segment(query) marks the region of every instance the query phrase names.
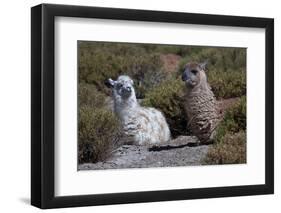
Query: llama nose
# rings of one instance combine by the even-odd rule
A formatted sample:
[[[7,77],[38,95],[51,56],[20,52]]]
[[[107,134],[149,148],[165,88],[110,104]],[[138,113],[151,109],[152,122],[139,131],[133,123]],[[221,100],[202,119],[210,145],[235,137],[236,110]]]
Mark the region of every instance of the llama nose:
[[[181,75],[182,81],[186,81],[188,77],[187,76],[186,72],[183,72],[182,77]]]
[[[126,90],[129,92],[131,92],[131,87],[126,87]]]

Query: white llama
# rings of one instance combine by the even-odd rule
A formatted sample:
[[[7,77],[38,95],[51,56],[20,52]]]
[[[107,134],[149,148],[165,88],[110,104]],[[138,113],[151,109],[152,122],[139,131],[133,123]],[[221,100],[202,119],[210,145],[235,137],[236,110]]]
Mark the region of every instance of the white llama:
[[[139,145],[157,144],[161,143],[166,142],[170,139],[170,131],[167,123],[165,118],[161,112],[153,108],[149,108],[140,106],[137,101],[133,85],[133,81],[130,77],[125,75],[120,75],[116,81],[109,79],[107,80],[106,85],[113,89],[114,106],[114,110],[121,122],[126,139],[127,143]]]

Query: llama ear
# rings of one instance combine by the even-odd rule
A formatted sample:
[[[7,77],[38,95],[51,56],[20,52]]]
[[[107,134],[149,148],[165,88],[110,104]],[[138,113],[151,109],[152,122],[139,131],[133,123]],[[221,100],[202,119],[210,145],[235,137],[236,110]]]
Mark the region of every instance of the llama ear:
[[[130,81],[131,85],[134,85],[134,81],[131,79]]]
[[[110,78],[108,79],[104,82],[107,87],[109,88],[113,88],[115,83],[115,81]]]
[[[200,68],[205,71],[207,70],[207,68],[208,60],[203,61],[205,62],[199,64]]]

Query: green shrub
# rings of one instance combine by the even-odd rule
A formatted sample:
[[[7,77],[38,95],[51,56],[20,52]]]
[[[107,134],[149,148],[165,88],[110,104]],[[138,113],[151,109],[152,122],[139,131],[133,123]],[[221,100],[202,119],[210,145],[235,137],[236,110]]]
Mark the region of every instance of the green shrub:
[[[195,54],[199,52],[204,48],[200,47],[197,47],[181,45],[155,45],[154,51],[163,54],[173,54],[181,56],[189,56],[187,55]]]
[[[129,67],[125,73],[134,79],[134,85],[136,92],[137,99],[138,98],[144,98],[147,91],[148,91],[152,88],[158,85],[163,81],[168,78],[167,74],[164,72],[163,68],[163,64],[161,60],[160,59],[160,55],[158,54],[144,54],[146,55],[137,56],[130,59],[128,60],[131,60]]]
[[[94,163],[100,161],[104,161],[110,154],[113,148],[117,145],[119,141],[121,136],[120,132],[120,127],[119,123],[117,119],[112,112],[107,110],[94,108],[86,106],[80,106],[79,111],[79,134],[78,139],[79,149],[78,158],[80,164],[88,162]]]
[[[104,106],[106,96],[102,93],[98,91],[94,85],[84,83],[80,83],[78,89],[78,98],[79,106],[84,106],[86,105],[90,107],[100,107]]]
[[[79,50],[78,54],[79,62],[79,82],[84,82],[92,84],[96,86],[98,90],[104,91],[105,87],[104,85],[104,81],[109,78],[115,78],[126,68],[126,64],[123,58],[120,54],[115,54],[114,49],[119,47],[115,45],[110,48],[106,44],[93,42],[79,42]],[[120,52],[122,52],[122,48],[118,48]]]
[[[223,143],[214,144],[213,147],[210,147],[207,154],[205,159],[204,160],[203,164],[209,164],[207,165],[216,164],[237,164],[246,163],[246,134],[243,130],[233,134],[229,134],[229,133],[224,136],[223,137]]]
[[[160,110],[165,116],[170,128],[173,137],[180,135],[185,135],[190,133],[187,129],[187,122],[185,114],[183,99],[184,91],[184,86],[183,82],[179,79],[172,80],[166,81],[161,84],[150,91],[146,94],[146,98],[143,100],[142,105],[156,108]]]
[[[212,90],[217,98],[226,98],[239,97],[243,95],[246,95],[246,71],[242,70],[238,72],[231,70],[224,71],[210,70],[207,74],[208,77],[208,81],[212,89]]]
[[[180,68],[183,69],[184,65],[189,62],[196,62],[200,63],[206,61],[207,59],[208,63],[208,68],[211,70],[215,70],[213,69],[225,71],[229,70],[240,71],[240,69],[246,69],[246,49],[244,48],[221,48],[205,47],[207,48],[199,47],[193,47],[191,50],[190,54],[185,55],[185,56],[180,64]]]
[[[223,136],[227,134],[228,133],[236,133],[240,131],[246,131],[246,97],[242,96],[238,102],[234,104],[231,108],[227,110],[222,121],[221,121],[216,130],[215,143],[219,143],[223,142]]]
[[[148,53],[142,45],[132,44],[88,42],[79,42],[79,82],[86,82],[95,85],[98,90],[107,93],[107,90],[104,84],[104,81],[109,78],[115,79],[122,74],[126,74],[134,79],[136,92],[138,98],[142,98],[145,96],[145,92],[162,81],[167,78],[162,68],[163,64],[158,53]]]
[[[206,157],[203,161],[203,164],[225,164],[246,163],[246,98],[244,95],[240,100],[229,109],[226,112],[223,119],[218,126],[216,130],[216,135],[214,139],[214,145],[209,149]]]

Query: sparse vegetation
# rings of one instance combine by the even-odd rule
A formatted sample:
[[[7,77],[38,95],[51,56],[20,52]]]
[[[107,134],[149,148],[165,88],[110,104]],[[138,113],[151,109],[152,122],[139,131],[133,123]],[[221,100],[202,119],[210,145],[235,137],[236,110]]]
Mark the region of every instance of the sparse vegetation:
[[[209,149],[206,157],[204,160],[204,164],[209,164],[207,165],[216,164],[237,164],[246,163],[246,134],[243,130],[233,134],[227,133],[227,134],[223,136],[222,140],[223,142],[215,144]]]
[[[227,111],[224,116],[224,118],[219,125],[216,130],[217,133],[215,138],[215,142],[217,143],[221,143],[223,142],[223,138],[226,134],[231,133],[237,133],[240,131],[246,131],[246,97],[244,96],[235,104],[229,109]]]
[[[243,95],[246,95],[246,71],[242,70],[239,72],[231,70],[223,71],[218,71],[214,70],[207,73],[208,77],[209,84],[211,85],[212,90],[217,98],[226,98],[239,97]]]
[[[162,111],[165,116],[170,128],[173,137],[191,134],[187,127],[187,120],[183,105],[182,99],[184,86],[180,78],[185,64],[192,61],[201,62],[208,60],[207,71],[208,81],[217,99],[225,99],[237,97],[241,97],[240,101],[225,113],[225,117],[217,129],[217,134],[215,138],[215,143],[209,151],[203,164],[240,163],[245,163],[246,157],[246,50],[242,48],[221,48],[169,45],[133,44],[126,43],[94,42],[79,41],[78,48],[79,90],[78,94],[79,118],[79,163],[103,161],[109,156],[114,146],[121,143],[119,122],[108,106],[111,94],[110,90],[104,85],[104,81],[109,78],[115,79],[122,74],[128,75],[133,79],[137,98],[141,100],[141,105],[154,107]],[[175,63],[170,67],[167,59],[171,59]]]
[[[105,103],[106,95],[98,91],[94,85],[84,83],[80,83],[78,91],[79,93],[79,105],[78,142],[79,151],[78,152],[78,159],[79,163],[93,163],[105,160],[110,154],[113,148],[120,142],[121,136],[121,132],[119,122],[114,114],[106,107]]]
[[[158,53],[148,53],[144,47],[134,44],[103,43],[89,42],[80,42],[79,51],[79,82],[83,82],[95,85],[97,89],[106,94],[107,89],[104,85],[104,81],[109,78],[117,78],[120,74],[124,74],[128,75],[134,79],[138,98],[144,98],[146,91],[147,91],[169,77],[162,71],[162,62]]]
[[[86,105],[89,107],[95,108],[99,108],[104,106],[104,104],[106,96],[102,93],[97,90],[95,86],[91,84],[90,84],[83,83],[79,84],[79,92],[78,96],[79,100],[78,102],[80,107],[81,106],[82,107]]]
[[[116,118],[112,112],[102,109],[93,108],[86,106],[82,106],[79,110],[79,151],[78,155],[79,163],[91,162],[92,163],[105,160],[110,154],[113,149],[117,144],[120,139],[121,135],[120,133],[119,122]]]
[[[206,157],[203,161],[204,164],[229,164],[242,163],[246,163],[246,98],[244,95],[240,100],[225,113],[224,118],[217,128],[217,133],[215,137],[215,144],[210,148]]]

